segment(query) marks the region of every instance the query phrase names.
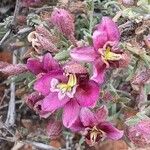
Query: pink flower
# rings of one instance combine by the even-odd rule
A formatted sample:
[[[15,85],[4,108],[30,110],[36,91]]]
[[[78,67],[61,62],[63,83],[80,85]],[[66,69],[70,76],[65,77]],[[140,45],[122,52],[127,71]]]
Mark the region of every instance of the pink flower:
[[[93,46],[90,46],[80,47],[72,49],[70,54],[72,58],[78,61],[80,61],[91,62],[93,65],[93,74],[92,79],[96,81],[97,82],[102,83],[103,81],[106,69],[107,68],[108,68],[111,66],[119,67],[120,66],[127,65],[125,62],[125,60],[129,60],[126,58],[128,58],[127,54],[123,53],[119,48],[118,50],[118,45],[120,37],[120,34],[117,25],[108,17],[103,17],[101,23],[97,25],[92,37],[93,39]]]
[[[138,147],[143,147],[143,148],[149,145],[150,147],[150,119],[143,119],[145,120],[141,120],[140,122],[133,126],[129,127],[128,126],[127,135],[128,137],[133,144]]]
[[[121,131],[114,127],[110,122],[106,121],[108,115],[108,111],[106,107],[105,106],[101,106],[103,107],[99,108],[94,114],[90,109],[86,108],[82,108],[80,112],[79,117],[76,121],[70,128],[72,131],[76,131],[77,132],[81,131],[82,134],[85,135],[86,141],[89,145],[92,145],[100,141],[102,141],[107,138],[108,139],[117,140],[123,137],[123,131]]]
[[[61,69],[58,62],[54,59],[53,58],[50,53],[45,54],[42,58],[29,58],[27,61],[27,66],[28,70],[32,72],[33,74],[38,75],[40,73],[47,73],[52,71],[61,70]]]
[[[44,112],[52,113],[58,109],[63,108],[63,125],[69,128],[75,121],[78,117],[81,107],[90,107],[95,105],[99,97],[99,88],[98,84],[94,81],[93,80],[89,80],[88,76],[83,74],[72,74],[71,72],[61,73],[55,72],[51,72],[44,75],[39,79],[35,82],[34,89],[46,97],[40,102],[41,110]]]
[[[61,9],[55,8],[51,15],[51,22],[57,27],[59,31],[63,33],[65,37],[66,36],[75,46],[76,44],[76,40],[74,36],[75,29],[74,20],[72,16],[69,12],[64,9]]]

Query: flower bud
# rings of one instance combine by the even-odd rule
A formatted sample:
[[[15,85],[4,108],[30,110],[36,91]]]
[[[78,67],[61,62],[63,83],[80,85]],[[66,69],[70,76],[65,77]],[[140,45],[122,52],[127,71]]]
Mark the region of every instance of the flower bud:
[[[52,122],[53,121],[49,122],[47,128],[47,132],[48,136],[52,139],[56,139],[57,138],[61,135],[62,129],[62,125],[61,121],[54,121]]]
[[[87,74],[88,73],[86,68],[80,64],[74,61],[71,61],[67,63],[64,67],[64,69],[66,73],[77,74]]]
[[[14,65],[13,64],[9,64],[5,66],[1,65],[3,66],[2,68],[0,64],[1,69],[0,67],[0,72],[1,72],[8,75],[16,75],[24,72],[28,70],[27,69],[26,65],[22,64],[18,64]]]
[[[129,7],[133,6],[137,4],[137,0],[123,0],[121,1],[122,3],[125,7]]]
[[[42,1],[40,0],[22,0],[22,6],[26,7],[30,7],[39,6],[40,5]]]
[[[58,28],[58,30],[64,34],[64,36],[65,36],[75,45],[76,45],[76,41],[74,36],[75,28],[74,24],[74,20],[71,14],[67,11],[63,9],[61,9],[55,8],[51,15],[51,21],[53,24],[54,25]]]

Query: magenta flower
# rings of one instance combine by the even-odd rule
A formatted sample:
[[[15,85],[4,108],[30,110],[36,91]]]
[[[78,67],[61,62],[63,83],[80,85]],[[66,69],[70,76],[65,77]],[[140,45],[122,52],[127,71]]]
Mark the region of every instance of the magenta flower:
[[[80,112],[79,117],[76,121],[70,128],[71,130],[76,131],[81,131],[82,134],[85,135],[86,141],[89,145],[92,145],[100,141],[102,141],[107,138],[108,139],[117,140],[123,137],[123,131],[121,131],[114,127],[110,122],[106,121],[108,115],[108,111],[106,107],[104,106],[103,106],[100,108],[94,113],[89,109],[84,107],[85,108],[82,108]]]
[[[107,68],[111,67],[109,66],[114,66],[118,67],[126,64],[128,63],[125,63],[128,57],[127,54],[123,53],[119,48],[118,50],[118,44],[120,37],[119,31],[117,25],[108,17],[103,17],[101,23],[97,25],[92,37],[93,39],[93,46],[90,46],[80,47],[72,49],[70,54],[72,58],[78,61],[80,61],[91,62],[93,65],[93,74],[92,79],[96,81],[97,82],[102,83],[106,69]]]
[[[27,66],[28,70],[32,72],[33,74],[37,75],[41,73],[47,73],[52,71],[61,70],[61,69],[58,62],[54,59],[53,58],[50,53],[48,53],[43,56],[44,57],[38,58],[29,58],[27,61]]]
[[[89,80],[88,76],[83,74],[77,74],[69,72],[63,73],[61,73],[51,72],[44,75],[39,79],[35,82],[34,89],[39,92],[46,97],[42,100],[40,105],[43,112],[52,113],[58,109],[63,107],[63,125],[69,128],[75,121],[78,117],[81,107],[90,107],[95,105],[99,97],[99,88],[98,84],[94,81],[93,80]]]

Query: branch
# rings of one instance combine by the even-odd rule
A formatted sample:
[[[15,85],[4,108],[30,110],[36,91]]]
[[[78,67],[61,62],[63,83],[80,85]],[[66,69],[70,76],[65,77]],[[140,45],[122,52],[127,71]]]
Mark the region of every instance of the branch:
[[[15,123],[15,114],[16,116],[15,107],[15,82],[12,82],[10,86],[11,93],[10,98],[9,106],[8,109],[7,118],[5,124],[5,125],[9,127],[14,125]],[[16,54],[17,56],[17,51],[14,51],[13,56],[13,63],[14,65],[17,64],[17,59]]]

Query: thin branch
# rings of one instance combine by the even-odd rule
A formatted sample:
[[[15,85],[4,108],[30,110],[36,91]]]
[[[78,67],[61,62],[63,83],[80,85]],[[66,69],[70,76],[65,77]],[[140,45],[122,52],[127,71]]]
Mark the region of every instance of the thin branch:
[[[20,6],[20,0],[16,0],[16,2],[14,14],[13,16],[14,16],[12,21],[11,24],[12,25],[16,25],[17,14],[18,15],[19,14]],[[1,40],[0,43],[0,47],[4,42],[10,35],[12,31],[12,29],[9,29]]]
[[[9,29],[1,40],[0,42],[0,46],[1,46],[3,42],[7,39],[11,32],[11,28],[10,31]]]
[[[16,116],[15,107],[15,82],[12,82],[10,86],[10,87],[11,92],[9,105],[8,109],[7,118],[5,124],[5,125],[9,127],[9,126],[13,126],[15,122],[15,114]],[[13,56],[13,64],[17,64],[17,56],[16,58],[17,54],[17,51],[14,51]]]
[[[6,104],[2,106],[1,105],[0,110],[5,108],[9,106],[9,104]],[[21,100],[17,101],[16,100],[15,104],[22,104],[24,102]]]
[[[6,89],[5,89],[3,97],[0,99],[0,106],[1,106],[6,96],[7,98],[8,96],[8,94],[10,90]]]
[[[14,15],[12,22],[13,25],[16,25],[16,20],[19,13],[20,7],[20,0],[16,0],[16,2],[14,14],[13,17]]]
[[[49,145],[37,142],[31,141],[25,141],[25,142],[34,146],[43,150],[60,150]]]

